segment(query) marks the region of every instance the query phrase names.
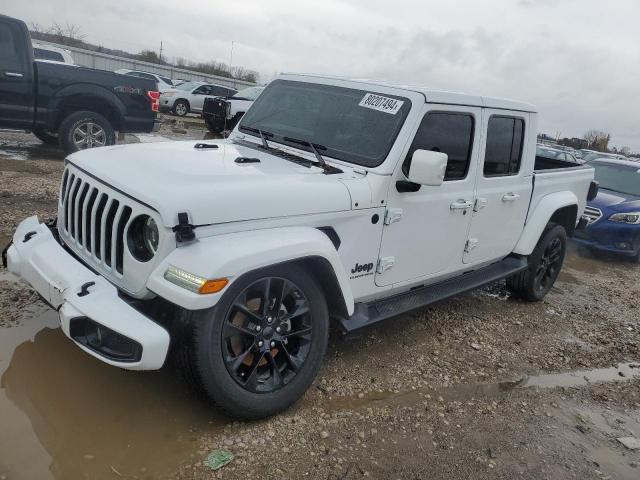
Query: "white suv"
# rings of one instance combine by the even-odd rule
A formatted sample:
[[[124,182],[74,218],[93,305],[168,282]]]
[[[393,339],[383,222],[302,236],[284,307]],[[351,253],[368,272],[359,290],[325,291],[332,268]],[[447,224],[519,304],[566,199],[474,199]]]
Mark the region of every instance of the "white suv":
[[[173,89],[162,92],[160,98],[160,112],[171,112],[179,116],[184,116],[191,112],[201,113],[206,98],[215,97],[225,97],[234,95],[238,90],[226,86],[196,81],[181,84]]]
[[[552,287],[562,267],[568,236],[585,225],[584,205],[597,191],[592,168],[550,158],[536,158],[537,112],[533,106],[515,101],[434,91],[429,89],[307,75],[283,75],[266,87],[227,140],[127,145],[82,151],[67,158],[60,189],[57,226],[41,224],[35,216],[22,221],[4,255],[10,271],[27,281],[60,315],[62,330],[80,349],[111,365],[134,370],[154,370],[163,366],[171,345],[183,375],[231,415],[255,419],[279,412],[298,399],[314,380],[326,351],[330,322],[349,332],[442,299],[505,278],[511,291],[528,301],[540,301]]]
[[[174,88],[172,80],[167,77],[153,73],[141,71],[125,69],[120,69],[115,71],[115,73],[147,79],[155,81],[159,92],[163,92],[168,90]]]

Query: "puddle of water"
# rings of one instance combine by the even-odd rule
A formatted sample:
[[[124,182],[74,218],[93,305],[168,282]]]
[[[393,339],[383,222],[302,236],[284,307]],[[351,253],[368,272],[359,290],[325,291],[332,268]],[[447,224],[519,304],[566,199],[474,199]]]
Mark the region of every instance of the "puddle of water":
[[[593,383],[609,382],[628,381],[634,378],[640,377],[640,364],[627,363],[625,364],[620,364],[616,367],[586,370],[581,370],[565,373],[541,375],[526,378],[522,385],[524,387],[540,387],[544,388],[565,387],[575,387],[584,386]]]
[[[461,384],[434,389],[420,389],[396,393],[388,391],[370,393],[361,398],[349,396],[332,398],[326,402],[329,410],[339,410],[352,409],[375,404],[383,404],[391,402],[408,405],[418,403],[425,394],[429,394],[433,399],[439,396],[448,401],[466,401],[472,398],[496,396],[509,392],[517,388],[534,388],[578,387],[594,383],[628,381],[640,377],[640,364],[626,363],[616,367],[568,372],[555,374],[548,374],[524,377],[518,380],[492,383]]]
[[[181,464],[200,460],[198,441],[202,431],[215,432],[229,422],[212,407],[194,397],[172,371],[167,369],[156,372],[130,372],[108,366],[81,351],[59,330],[57,314],[48,308],[22,320],[20,326],[0,330],[0,474],[12,479],[64,479],[87,478],[96,479],[120,477],[163,478],[172,475]]]

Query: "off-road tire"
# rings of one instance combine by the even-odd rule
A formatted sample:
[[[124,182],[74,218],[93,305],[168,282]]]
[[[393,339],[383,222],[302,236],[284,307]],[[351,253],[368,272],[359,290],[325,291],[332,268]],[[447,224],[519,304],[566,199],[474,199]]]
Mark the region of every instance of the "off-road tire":
[[[173,113],[178,116],[183,117],[187,115],[190,111],[190,106],[188,101],[183,99],[179,99],[177,100],[176,100],[173,106]]]
[[[223,128],[219,128],[219,125],[215,122],[209,118],[205,118],[205,123],[207,128],[209,132],[216,134],[221,135],[223,131]]]
[[[73,153],[81,150],[74,141],[74,132],[84,124],[91,123],[100,127],[104,133],[104,145],[94,145],[97,146],[107,146],[116,144],[116,137],[114,129],[110,122],[103,116],[97,113],[89,111],[79,111],[68,115],[61,123],[58,130],[58,134],[60,145],[67,154]]]
[[[325,354],[329,335],[329,314],[322,288],[311,274],[295,264],[284,264],[247,273],[231,284],[217,305],[211,309],[195,311],[183,311],[178,322],[181,326],[174,353],[174,361],[180,375],[195,391],[206,395],[219,408],[230,417],[252,420],[268,417],[286,409],[301,397],[315,379]],[[246,390],[233,379],[224,362],[222,332],[233,302],[245,289],[259,280],[268,277],[285,279],[295,284],[307,299],[313,332],[307,357],[293,379],[278,390],[264,393],[256,393]]]
[[[506,279],[506,284],[508,289],[518,297],[527,301],[534,302],[541,301],[551,289],[557,278],[562,266],[566,252],[567,238],[566,229],[562,226],[550,222],[545,229],[531,255],[527,258],[529,267],[525,270]],[[541,286],[540,282],[536,281],[536,274],[543,265],[542,263],[546,252],[552,243],[559,240],[560,246],[559,258],[555,266],[555,270],[551,273],[545,286]]]
[[[53,133],[48,130],[42,129],[36,129],[32,131],[35,136],[45,144],[50,145],[59,145],[59,138],[57,134]]]

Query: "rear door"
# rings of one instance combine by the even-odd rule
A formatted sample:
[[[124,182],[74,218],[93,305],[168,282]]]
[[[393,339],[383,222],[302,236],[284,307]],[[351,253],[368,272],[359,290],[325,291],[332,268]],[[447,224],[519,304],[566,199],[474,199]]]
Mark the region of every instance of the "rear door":
[[[26,28],[21,22],[5,17],[0,17],[0,126],[7,128],[28,128],[32,126],[34,113],[33,75],[32,71],[33,57],[32,49]]]
[[[210,85],[202,85],[193,91],[190,101],[190,106],[192,110],[202,111],[203,106],[205,97],[212,95],[213,87]]]
[[[523,158],[534,153],[527,151],[526,135],[529,127],[529,114],[520,112],[506,112],[502,110],[484,109],[483,114],[484,143],[480,159],[480,164],[477,170],[476,195],[467,242],[464,249],[463,261],[466,265],[499,259],[511,253],[521,234],[524,225],[532,191],[532,172],[523,167]]]

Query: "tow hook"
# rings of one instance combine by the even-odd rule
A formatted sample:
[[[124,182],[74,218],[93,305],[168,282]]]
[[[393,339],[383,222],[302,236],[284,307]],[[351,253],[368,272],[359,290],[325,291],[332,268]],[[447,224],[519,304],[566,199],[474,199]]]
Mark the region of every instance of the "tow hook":
[[[94,281],[91,281],[84,283],[81,287],[80,291],[77,294],[78,297],[83,297],[89,294],[90,293],[88,289],[90,289],[88,288],[95,285]]]

